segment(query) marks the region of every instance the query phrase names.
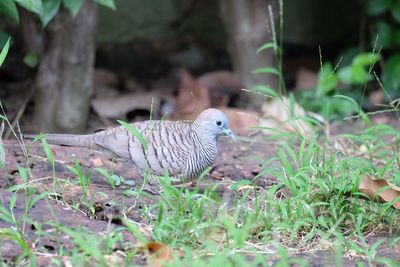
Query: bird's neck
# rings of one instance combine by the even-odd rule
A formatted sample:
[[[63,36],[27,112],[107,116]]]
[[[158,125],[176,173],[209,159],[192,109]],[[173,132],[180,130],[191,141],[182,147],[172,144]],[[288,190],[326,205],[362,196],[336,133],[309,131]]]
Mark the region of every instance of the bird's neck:
[[[206,129],[200,125],[196,124],[192,124],[192,129],[193,139],[195,143],[194,146],[196,149],[195,154],[197,154],[197,157],[203,158],[204,161],[206,165],[211,165],[214,160],[217,153],[217,140],[214,134],[212,134]]]
[[[217,143],[217,139],[215,135],[213,134],[208,130],[199,124],[193,123],[192,126],[192,130],[194,135],[198,137],[199,138],[194,138],[195,141],[199,141],[199,145],[200,144],[207,147],[210,146],[216,147]]]
[[[192,152],[188,155],[186,165],[182,177],[184,177],[182,181],[186,182],[198,177],[206,168],[212,165],[216,156],[217,152],[216,138],[206,129],[195,123],[190,124],[190,134],[192,142]]]

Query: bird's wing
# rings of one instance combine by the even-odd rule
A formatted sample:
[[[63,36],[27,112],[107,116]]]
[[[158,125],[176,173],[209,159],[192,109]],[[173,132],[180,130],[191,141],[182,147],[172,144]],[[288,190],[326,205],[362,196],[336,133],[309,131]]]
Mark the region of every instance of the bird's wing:
[[[109,150],[121,157],[131,159],[135,165],[142,169],[150,168],[154,174],[163,175],[165,171],[174,176],[180,174],[186,164],[187,158],[192,151],[192,142],[190,139],[190,124],[182,122],[158,121],[149,121],[130,124],[136,129],[140,136],[131,132],[122,126],[101,132],[94,135],[94,143]]]

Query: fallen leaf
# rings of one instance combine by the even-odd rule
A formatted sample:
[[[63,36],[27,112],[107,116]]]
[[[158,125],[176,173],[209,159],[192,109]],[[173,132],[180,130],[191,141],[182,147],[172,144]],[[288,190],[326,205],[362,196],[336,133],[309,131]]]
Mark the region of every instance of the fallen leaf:
[[[109,255],[104,255],[104,256],[107,266],[124,266],[124,258],[120,255],[118,253],[114,252],[113,254]]]
[[[99,157],[93,157],[95,158],[90,158],[91,164],[92,166],[97,167],[103,166],[104,164],[103,160]]]
[[[228,116],[230,123],[230,127],[233,132],[237,135],[244,135],[249,133],[252,131],[252,127],[259,125],[260,122],[259,119],[260,114],[254,111],[250,111],[242,109],[236,108],[224,107],[220,107],[221,110]]]
[[[400,196],[400,189],[386,180],[382,179],[374,179],[369,176],[365,176],[360,183],[359,190],[367,195],[371,198],[375,198],[378,194],[378,199],[383,202],[391,202],[396,198]],[[400,199],[398,201],[392,204],[395,209],[400,209]]]
[[[146,247],[147,251],[148,249],[149,255],[147,258],[147,266],[155,267],[159,267],[164,266],[165,262],[166,263],[172,262],[173,258],[173,253],[172,249],[165,244],[161,243],[154,242],[150,242],[148,243],[147,243]]]
[[[303,135],[310,135],[313,131],[311,126],[306,123],[303,118],[307,116],[307,113],[299,104],[295,103],[292,112],[290,109],[290,100],[285,97],[281,98],[283,99],[277,98],[264,104],[261,109],[262,111],[260,126],[277,129],[284,131],[291,132],[297,132]],[[263,131],[268,133],[269,131],[268,129]]]
[[[173,118],[186,119],[194,119],[202,111],[207,108],[211,107],[211,103],[208,88],[204,85],[196,80],[190,72],[185,68],[180,69],[180,84],[178,94],[176,101],[176,112]]]

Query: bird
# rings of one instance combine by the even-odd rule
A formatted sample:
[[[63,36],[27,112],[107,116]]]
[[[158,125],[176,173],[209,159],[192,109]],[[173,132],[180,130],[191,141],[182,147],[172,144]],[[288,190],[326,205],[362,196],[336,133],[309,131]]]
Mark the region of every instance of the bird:
[[[130,160],[143,172],[147,170],[154,176],[163,176],[167,173],[178,184],[190,182],[194,180],[205,170],[212,165],[217,155],[217,144],[220,136],[227,136],[236,142],[236,137],[230,128],[228,118],[224,112],[215,108],[210,108],[201,112],[194,121],[182,121],[150,120],[132,123],[127,126],[123,125],[94,133],[84,135],[62,134],[46,134],[46,141],[50,144],[78,147],[85,147],[100,151],[111,152],[121,158]],[[26,135],[25,138],[30,139],[38,138],[36,135]]]

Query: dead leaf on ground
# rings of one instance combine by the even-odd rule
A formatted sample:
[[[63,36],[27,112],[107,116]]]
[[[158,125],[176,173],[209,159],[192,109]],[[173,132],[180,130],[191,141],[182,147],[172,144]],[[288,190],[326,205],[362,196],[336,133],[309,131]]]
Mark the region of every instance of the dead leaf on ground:
[[[379,200],[383,202],[390,202],[399,197],[400,197],[400,189],[386,180],[382,179],[374,179],[369,176],[365,176],[361,181],[359,186],[359,190],[367,195],[371,198],[378,196]],[[392,204],[395,209],[400,209],[400,199]]]
[[[176,101],[176,113],[174,118],[179,119],[184,119],[191,120],[197,117],[198,113],[210,107],[211,107],[211,103],[208,88],[204,85],[196,80],[190,72],[185,68],[180,69],[180,75],[181,79],[178,94]]]
[[[277,129],[288,132],[298,132],[303,135],[310,135],[313,131],[310,125],[305,122],[304,119],[307,115],[307,113],[299,104],[295,103],[292,111],[290,110],[291,105],[290,100],[285,97],[281,99],[274,99],[266,103],[262,107],[262,115],[261,119],[260,126]]]
[[[169,263],[172,262],[173,258],[173,250],[165,244],[164,243],[150,242],[148,243],[147,243],[145,248],[146,248],[149,253],[149,255],[147,258],[147,266],[156,267],[160,267],[164,266],[165,263]]]
[[[259,119],[260,114],[254,111],[245,110],[237,108],[224,107],[220,107],[220,108],[228,117],[230,122],[230,126],[233,132],[237,135],[244,135],[249,133],[252,131],[252,127],[259,125],[260,122]]]
[[[102,158],[100,157],[92,157],[94,158],[90,158],[91,166],[96,167],[100,167],[105,165],[105,164]]]

